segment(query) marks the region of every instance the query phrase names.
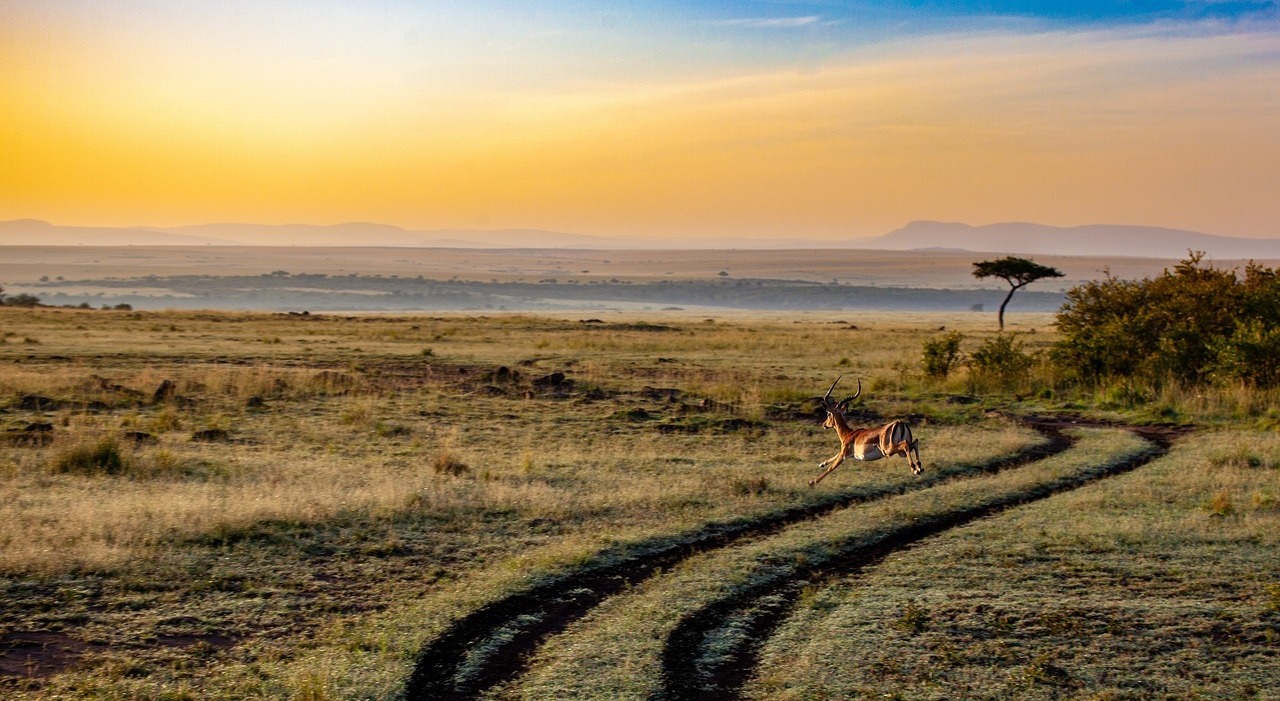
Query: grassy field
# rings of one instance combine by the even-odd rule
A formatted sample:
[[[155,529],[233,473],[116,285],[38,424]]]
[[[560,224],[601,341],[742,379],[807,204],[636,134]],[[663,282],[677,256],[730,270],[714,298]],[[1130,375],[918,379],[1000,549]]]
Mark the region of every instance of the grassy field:
[[[1280,540],[1279,439],[1242,432],[1217,432],[1183,442],[1179,449],[1142,470],[1047,500],[1043,505],[949,532],[928,545],[889,558],[882,566],[819,589],[768,645],[760,674],[747,697],[762,699],[861,697],[943,698],[1270,699],[1280,697],[1280,585],[1274,556]]]
[[[966,333],[966,349],[995,334],[989,317],[885,314],[517,316],[372,316],[0,309],[0,691],[17,699],[398,698],[423,667],[419,655],[498,603],[552,586],[566,598],[610,577],[618,584],[570,615],[541,606],[520,610],[460,650],[443,698],[755,698],[903,697],[1275,698],[1280,637],[1280,577],[1272,562],[1280,522],[1280,452],[1269,395],[1240,390],[1167,394],[1136,407],[1103,390],[1084,397],[1058,391],[1041,371],[1026,388],[989,393],[963,371],[941,382],[921,376],[921,345],[945,328]],[[909,417],[920,440],[926,475],[915,479],[903,460],[845,464],[814,490],[805,484],[838,446],[811,402],[839,373],[864,382],[853,423]],[[1058,438],[1012,417],[1047,412],[1200,425],[1166,450],[1119,426],[1070,429]],[[669,659],[683,630],[704,621],[705,632],[687,656],[701,666],[688,688],[673,684]],[[1012,315],[1009,324],[1031,352],[1052,342],[1051,315]],[[498,674],[492,661],[518,643],[530,662]],[[746,671],[733,683],[717,679],[727,661]]]

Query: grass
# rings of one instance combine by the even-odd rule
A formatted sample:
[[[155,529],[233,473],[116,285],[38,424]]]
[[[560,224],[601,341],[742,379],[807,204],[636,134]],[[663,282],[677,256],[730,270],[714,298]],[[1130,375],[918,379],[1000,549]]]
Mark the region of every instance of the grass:
[[[64,474],[99,475],[119,475],[126,471],[128,464],[118,440],[113,437],[107,437],[94,440],[83,440],[73,445],[68,446],[52,457],[49,465],[52,472]]]
[[[16,698],[394,698],[419,648],[456,619],[503,595],[656,539],[675,539],[710,522],[757,517],[842,491],[912,482],[904,461],[845,464],[814,491],[804,485],[838,446],[808,403],[839,374],[862,379],[867,416],[912,416],[928,475],[1014,451],[1038,439],[995,412],[1062,409],[1076,412],[1093,400],[1059,393],[1045,400],[973,391],[962,372],[941,383],[922,377],[920,347],[944,324],[977,341],[994,335],[985,318],[918,315],[701,316],[655,313],[584,325],[577,317],[359,316],[3,309],[0,320],[0,445],[0,651],[21,633],[60,634],[82,649],[56,670],[2,681],[4,696]],[[1274,618],[1276,595],[1254,561],[1277,510],[1276,452],[1262,395],[1232,388],[1203,398],[1164,396],[1185,418],[1200,412],[1221,429],[1184,458],[1166,458],[1159,476],[1141,472],[999,518],[1056,512],[1062,534],[1050,540],[1088,568],[1093,548],[1114,547],[1108,530],[1117,519],[1143,561],[1176,556],[1199,611],[1213,609],[1222,561],[1251,575],[1247,598]],[[715,592],[822,557],[825,548],[892,522],[1017,486],[1012,474],[953,483],[807,522],[752,544],[695,557],[604,605],[542,650],[533,674],[498,694],[535,697],[548,688],[594,699],[637,693],[651,684],[653,632]],[[948,582],[925,581],[911,592],[892,590],[878,613],[887,630],[856,644],[881,645],[886,635],[922,640],[949,630],[954,617],[939,599]],[[863,615],[860,581],[813,588],[794,624]],[[1087,680],[1050,643],[1000,669],[1039,689],[1061,671]],[[1044,519],[972,545],[987,558],[1025,557]],[[818,694],[767,656],[754,693]],[[1127,585],[1135,597],[1166,595],[1158,570],[1136,570]],[[1013,316],[1011,327],[1040,330],[1026,344],[1037,348],[1052,339],[1047,316]],[[792,641],[820,667],[822,640],[803,640],[790,621],[771,642]],[[1131,449],[1125,433],[1102,432],[1085,460]],[[1022,603],[1040,595],[1084,608],[1088,597],[1047,590],[1017,595]],[[1089,517],[1066,517],[1047,506],[1076,498]],[[1151,408],[1116,406],[1104,413],[1138,419]],[[982,558],[972,558],[969,585],[980,591]],[[49,440],[28,436],[31,424],[49,425]],[[558,371],[569,383],[537,385]],[[1065,614],[1043,625],[1064,627],[1073,619]],[[851,644],[837,624],[832,640]],[[893,557],[868,578],[910,555]],[[617,656],[598,654],[617,640]]]
[[[1077,470],[1100,457],[1104,459],[1140,448],[1142,443],[1120,431],[1090,436],[1080,448],[1037,465],[1034,471],[1019,470],[1015,477],[1001,475],[972,478],[934,487],[897,498],[840,510],[824,518],[794,526],[775,536],[690,559],[670,574],[651,580],[631,595],[611,599],[573,631],[548,645],[523,688],[512,697],[580,699],[609,698],[649,698],[659,686],[662,671],[658,663],[660,648],[667,634],[681,619],[706,604],[779,576],[780,572],[806,567],[835,556],[842,549],[872,542],[904,524],[990,498],[991,494]],[[936,469],[946,471],[948,466],[962,461],[944,452]],[[1009,451],[995,448],[1000,442],[991,440],[991,458]],[[734,635],[733,622],[717,635]],[[902,613],[892,619],[901,624]]]
[[[1023,509],[939,537],[935,543],[891,558],[881,567],[823,589],[768,643],[761,672],[750,692],[750,698],[799,699],[843,697],[952,698],[1274,698],[1280,626],[1272,602],[1277,581],[1273,560],[1280,530],[1280,511],[1267,498],[1279,484],[1274,465],[1280,442],[1276,437],[1224,430],[1184,444],[1145,469],[1048,500],[1040,507]],[[906,618],[922,622],[912,626],[896,625]]]

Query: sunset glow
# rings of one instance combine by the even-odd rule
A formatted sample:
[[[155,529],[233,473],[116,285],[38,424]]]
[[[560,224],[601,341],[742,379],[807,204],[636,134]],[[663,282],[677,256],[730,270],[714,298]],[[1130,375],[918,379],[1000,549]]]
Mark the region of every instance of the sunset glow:
[[[33,217],[64,224],[169,226],[220,221],[267,223],[373,221],[417,229],[526,227],[604,235],[846,238],[879,234],[918,218],[979,223],[1021,220],[1064,226],[1104,222],[1162,226],[1241,236],[1280,236],[1280,23],[1272,3],[1141,3],[1146,14],[1122,15],[1111,4],[983,3],[984,13],[941,3],[615,3],[207,2],[60,0],[36,3],[0,0],[0,220]]]

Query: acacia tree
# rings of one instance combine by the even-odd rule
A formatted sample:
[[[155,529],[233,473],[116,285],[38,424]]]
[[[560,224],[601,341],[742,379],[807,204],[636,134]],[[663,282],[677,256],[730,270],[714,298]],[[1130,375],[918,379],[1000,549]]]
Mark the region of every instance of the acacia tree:
[[[1003,332],[1005,308],[1015,292],[1030,283],[1043,278],[1064,277],[1064,273],[1055,268],[1038,264],[1031,260],[1012,256],[974,263],[973,275],[978,278],[997,277],[1005,280],[1012,287],[1000,306],[998,315],[999,327]]]

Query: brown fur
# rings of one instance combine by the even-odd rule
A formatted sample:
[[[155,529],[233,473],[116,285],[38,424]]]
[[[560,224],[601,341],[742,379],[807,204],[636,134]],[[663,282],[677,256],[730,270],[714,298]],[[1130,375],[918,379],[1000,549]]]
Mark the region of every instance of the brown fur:
[[[919,475],[923,470],[918,450],[918,441],[913,438],[909,424],[902,420],[895,420],[878,427],[856,429],[849,426],[843,412],[849,401],[857,397],[861,390],[859,382],[859,391],[854,396],[834,404],[829,401],[831,389],[825,397],[819,398],[827,412],[823,427],[835,429],[841,442],[841,449],[835,456],[818,464],[825,471],[809,482],[810,487],[815,485],[833,471],[844,461],[850,458],[861,461],[870,461],[897,455],[905,456],[914,474]]]

